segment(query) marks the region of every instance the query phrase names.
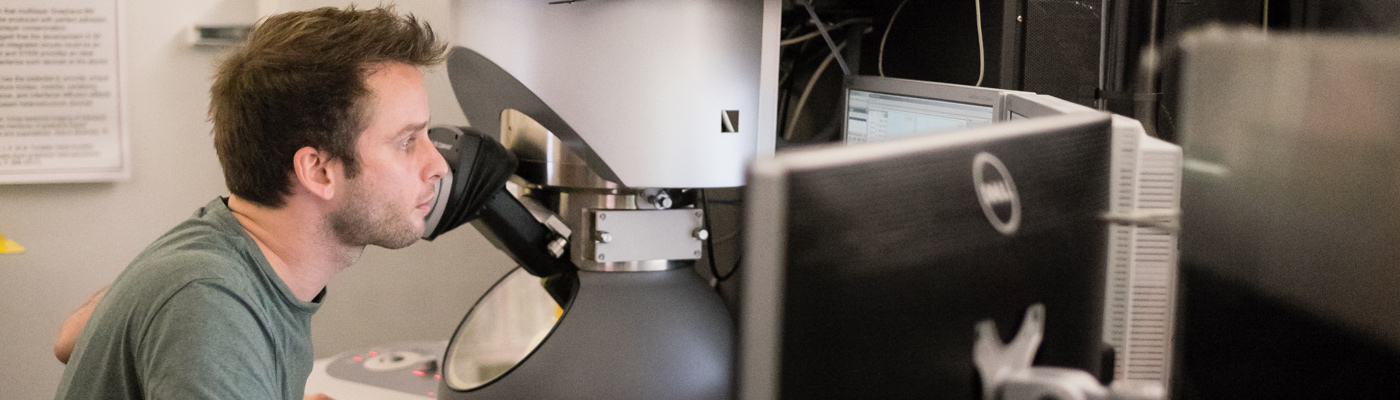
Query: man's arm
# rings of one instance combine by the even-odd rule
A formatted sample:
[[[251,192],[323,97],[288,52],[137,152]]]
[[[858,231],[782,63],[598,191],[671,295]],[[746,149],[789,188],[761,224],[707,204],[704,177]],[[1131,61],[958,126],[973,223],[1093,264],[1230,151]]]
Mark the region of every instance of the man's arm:
[[[92,294],[89,299],[66,319],[60,329],[55,343],[54,354],[59,361],[66,364],[86,323],[95,308],[109,288],[105,286]]]

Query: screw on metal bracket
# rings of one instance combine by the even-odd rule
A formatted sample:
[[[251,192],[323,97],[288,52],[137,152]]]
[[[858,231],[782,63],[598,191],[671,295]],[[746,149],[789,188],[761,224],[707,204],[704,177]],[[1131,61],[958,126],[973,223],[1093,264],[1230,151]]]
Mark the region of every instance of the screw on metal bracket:
[[[567,240],[564,238],[556,238],[548,244],[547,248],[552,255],[556,258],[560,257],[563,255],[565,247],[567,244]]]

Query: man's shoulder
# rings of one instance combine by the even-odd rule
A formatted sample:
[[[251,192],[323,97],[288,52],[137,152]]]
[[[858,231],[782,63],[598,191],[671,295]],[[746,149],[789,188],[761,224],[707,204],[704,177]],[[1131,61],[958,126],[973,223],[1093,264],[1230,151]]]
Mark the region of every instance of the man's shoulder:
[[[169,230],[151,244],[144,253],[159,253],[163,250],[201,250],[208,252],[238,251],[246,246],[245,239],[241,226],[222,203],[218,199],[201,208],[188,218]]]
[[[167,297],[195,282],[227,287],[239,292],[244,291],[257,281],[257,260],[251,253],[245,235],[229,227],[206,211],[210,206],[206,207],[167,232],[142,251],[127,267],[114,284],[111,295],[123,292],[150,300]]]
[[[155,269],[164,274],[188,278],[230,278],[229,273],[242,274],[247,268],[238,268],[256,263],[249,253],[249,244],[246,236],[225,208],[218,209],[223,206],[217,199],[164,234],[147,247],[131,264],[131,268]]]
[[[148,313],[154,312],[178,293],[192,289],[203,290],[214,288],[247,296],[256,278],[249,272],[251,268],[245,256],[199,240],[192,240],[149,249],[132,262],[113,284],[107,295],[113,302],[124,303],[118,307],[133,310],[146,309]]]
[[[145,282],[164,282],[181,285],[188,282],[199,280],[238,281],[248,279],[250,267],[255,261],[228,237],[214,232],[200,232],[182,231],[168,234],[140,254],[128,267],[128,273],[136,275],[137,280]]]

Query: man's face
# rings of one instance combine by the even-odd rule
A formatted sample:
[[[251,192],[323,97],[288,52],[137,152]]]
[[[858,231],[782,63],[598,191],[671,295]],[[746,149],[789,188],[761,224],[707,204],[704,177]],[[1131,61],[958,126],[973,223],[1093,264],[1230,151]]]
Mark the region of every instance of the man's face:
[[[346,182],[336,208],[328,217],[331,229],[343,244],[356,246],[373,245],[394,249],[406,247],[422,236],[425,216],[430,210],[430,201],[434,195],[434,182],[451,170],[427,137],[429,111],[422,76],[417,67],[390,62],[367,78],[367,85],[371,91],[370,122],[357,140],[356,149],[362,171],[357,177]]]

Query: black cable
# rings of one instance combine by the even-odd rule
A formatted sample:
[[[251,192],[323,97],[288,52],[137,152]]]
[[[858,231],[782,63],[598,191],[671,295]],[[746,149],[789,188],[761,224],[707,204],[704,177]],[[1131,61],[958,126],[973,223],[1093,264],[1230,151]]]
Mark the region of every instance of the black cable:
[[[742,254],[738,256],[737,255],[734,265],[730,270],[728,274],[717,278],[717,282],[722,282],[727,280],[731,278],[737,271],[742,261]]]
[[[715,236],[711,234],[706,239],[706,246],[709,268],[716,285],[729,279],[736,273],[742,256],[737,257],[734,267],[731,268],[727,274],[720,275],[716,263],[714,253],[714,244],[712,240]],[[709,204],[705,189],[700,189],[699,193],[704,217],[703,218],[704,229],[708,232],[712,233]]]
[[[707,236],[705,240],[705,246],[707,251],[708,265],[712,276],[716,281],[716,286],[720,275],[717,268],[714,255],[713,242],[709,239],[713,236]],[[704,228],[707,232],[711,231],[710,209],[705,189],[700,189],[699,194],[703,212],[703,220]]]

